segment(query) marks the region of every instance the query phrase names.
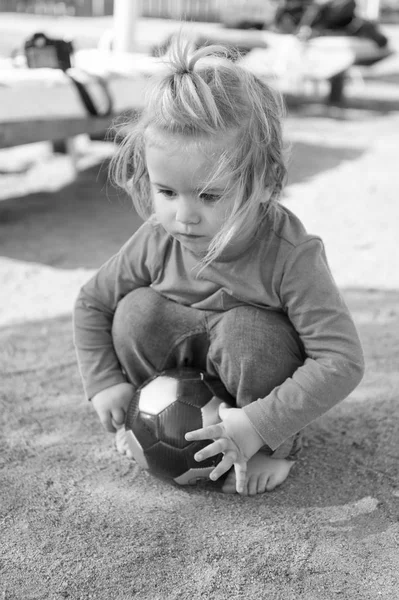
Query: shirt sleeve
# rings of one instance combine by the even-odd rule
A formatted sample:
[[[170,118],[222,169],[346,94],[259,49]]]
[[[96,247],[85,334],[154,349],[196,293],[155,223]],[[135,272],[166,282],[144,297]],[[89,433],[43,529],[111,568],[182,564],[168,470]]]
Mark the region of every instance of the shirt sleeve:
[[[267,396],[243,408],[254,427],[268,445],[274,450],[286,439],[295,434],[346,397],[361,381],[364,371],[364,362],[362,349],[356,329],[348,309],[334,281],[328,266],[322,241],[318,238],[311,238],[292,250],[289,254],[284,266],[281,278],[280,291],[281,303],[289,318],[302,340],[307,358],[302,366],[295,371],[283,384],[277,387]]]
[[[89,399],[102,390],[126,380],[115,352],[112,339],[112,326],[114,314],[119,301],[131,291],[140,287],[149,286],[153,279],[154,266],[151,262],[156,254],[156,241],[151,238],[152,227],[145,223],[121,249],[118,253],[105,263],[99,270],[81,289],[75,303],[73,316],[74,334],[74,341],[78,359],[78,364],[86,395]]]

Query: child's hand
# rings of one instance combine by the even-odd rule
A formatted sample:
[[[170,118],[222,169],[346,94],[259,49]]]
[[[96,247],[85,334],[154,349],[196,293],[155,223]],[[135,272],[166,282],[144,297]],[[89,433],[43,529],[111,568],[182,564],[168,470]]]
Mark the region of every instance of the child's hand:
[[[238,493],[243,494],[246,488],[246,480],[247,462],[265,443],[254,428],[243,410],[235,408],[230,408],[224,402],[219,408],[220,423],[187,433],[185,437],[188,441],[212,439],[216,440],[194,456],[197,461],[201,461],[222,452],[223,458],[210,475],[211,480],[215,480],[225,473],[234,465],[236,476],[236,488]]]
[[[97,413],[103,426],[107,431],[114,432],[123,425],[127,409],[134,394],[134,387],[128,383],[120,383],[105,389],[93,396],[92,401],[93,406]]]

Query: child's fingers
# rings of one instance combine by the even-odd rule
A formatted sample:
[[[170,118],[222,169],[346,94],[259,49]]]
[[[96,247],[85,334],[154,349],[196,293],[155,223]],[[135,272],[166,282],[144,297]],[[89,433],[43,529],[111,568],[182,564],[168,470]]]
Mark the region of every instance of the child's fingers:
[[[125,419],[125,412],[122,408],[118,407],[113,409],[111,413],[112,417],[112,423],[116,429],[120,428],[124,423]]]
[[[236,460],[236,456],[235,452],[230,451],[225,453],[222,460],[220,462],[210,474],[210,478],[215,481],[221,476],[230,470],[233,465],[235,460]]]
[[[112,422],[112,416],[110,412],[106,410],[103,410],[96,408],[96,411],[102,425],[106,430],[110,432],[114,432],[115,428]]]
[[[222,402],[219,407],[219,409],[218,411],[220,419],[223,420],[226,415],[226,414],[232,407],[227,404],[228,403]]]
[[[195,454],[194,457],[196,461],[202,461],[206,459],[216,455],[227,450],[228,442],[225,438],[219,438],[219,439],[210,444]]]
[[[124,427],[123,424],[117,423],[112,417],[111,421],[113,428],[114,432],[115,430],[117,431],[123,428]]]
[[[235,463],[234,466],[236,478],[236,490],[238,494],[245,495],[247,494],[247,464],[244,460],[243,462]]]
[[[188,441],[200,440],[213,439],[217,439],[222,437],[224,433],[224,429],[223,424],[219,423],[217,424],[208,426],[204,428],[199,429],[188,432],[185,435],[185,439]]]

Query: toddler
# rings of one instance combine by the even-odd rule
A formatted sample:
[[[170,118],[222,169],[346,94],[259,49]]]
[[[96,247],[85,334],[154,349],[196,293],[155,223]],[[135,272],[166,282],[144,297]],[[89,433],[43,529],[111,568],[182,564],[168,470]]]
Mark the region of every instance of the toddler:
[[[308,234],[299,219],[279,202],[286,174],[281,125],[283,109],[280,99],[268,85],[230,59],[224,48],[213,46],[193,50],[180,42],[171,48],[164,70],[151,80],[145,111],[126,128],[111,165],[113,179],[127,190],[145,223],[81,290],[74,309],[75,344],[85,391],[106,430],[117,432],[117,448],[126,452],[123,424],[127,408],[136,388],[158,371],[192,365],[219,379],[236,402],[233,408],[221,407],[219,424],[186,434],[187,439],[213,439],[196,457],[198,461],[221,452],[224,457],[211,474],[213,481],[225,474],[223,492],[253,495],[274,489],[286,479],[298,453],[300,430],[346,397],[357,386],[363,375],[363,356],[355,326],[331,274],[320,237]]]

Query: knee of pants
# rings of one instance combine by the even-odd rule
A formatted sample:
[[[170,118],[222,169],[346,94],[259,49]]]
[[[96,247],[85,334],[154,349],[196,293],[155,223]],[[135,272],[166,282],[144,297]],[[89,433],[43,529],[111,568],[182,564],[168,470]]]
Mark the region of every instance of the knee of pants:
[[[133,346],[141,346],[145,342],[149,342],[152,334],[159,331],[160,311],[157,310],[157,305],[162,298],[149,287],[143,287],[134,290],[128,294],[119,302],[114,315],[112,330],[113,342],[117,354],[124,351],[127,346],[132,352]]]
[[[250,400],[251,395],[253,400],[266,395],[292,375],[297,368],[303,364],[305,357],[302,344],[296,331],[286,316],[281,313],[263,310],[252,307],[241,307],[228,311],[219,322],[215,329],[210,350],[210,359],[215,367],[230,393],[236,396],[238,405],[242,404],[240,397],[245,405]]]
[[[162,296],[148,287],[134,290],[121,300],[114,315],[112,335],[116,353],[125,371],[148,376],[154,371],[158,371],[184,365],[195,365],[201,368],[204,363],[208,345],[207,338],[201,312],[178,304]]]
[[[113,334],[123,335],[127,333],[127,329],[141,324],[145,315],[143,312],[144,307],[150,307],[155,299],[155,293],[150,287],[142,287],[134,290],[129,293],[120,300],[115,311],[113,322]],[[148,315],[149,317],[152,311],[148,311]]]

